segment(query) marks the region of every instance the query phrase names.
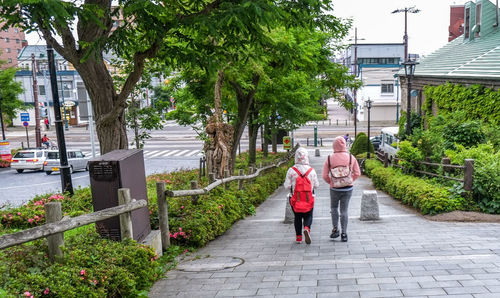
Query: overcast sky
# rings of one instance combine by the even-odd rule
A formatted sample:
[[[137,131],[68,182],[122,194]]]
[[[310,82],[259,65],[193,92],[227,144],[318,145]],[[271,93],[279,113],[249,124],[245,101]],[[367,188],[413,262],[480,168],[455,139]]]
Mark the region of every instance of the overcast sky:
[[[422,55],[429,54],[440,48],[448,42],[448,28],[450,21],[450,5],[459,5],[469,2],[464,0],[333,0],[334,8],[333,14],[341,18],[353,18],[353,27],[351,30],[350,38],[354,38],[354,27],[357,27],[358,34],[358,43],[403,43],[404,27],[404,13],[391,14],[395,9],[414,6],[422,11],[416,14],[408,14],[408,22],[409,52]],[[347,43],[353,43],[352,40]],[[362,38],[366,40],[359,40]]]
[[[422,55],[431,53],[447,43],[450,14],[450,5],[457,5],[464,4],[467,0],[333,0],[334,6],[333,14],[339,17],[353,19],[353,27],[351,31],[350,37],[354,38],[354,27],[358,27],[358,39],[364,38],[364,40],[358,40],[358,43],[402,43],[404,32],[404,13],[391,14],[391,12],[399,8],[409,7],[414,6],[422,11],[416,14],[408,14],[408,22],[409,52]],[[38,34],[32,32],[27,38],[30,44],[45,44],[45,41],[39,39]],[[353,41],[346,41],[346,43],[353,43]]]

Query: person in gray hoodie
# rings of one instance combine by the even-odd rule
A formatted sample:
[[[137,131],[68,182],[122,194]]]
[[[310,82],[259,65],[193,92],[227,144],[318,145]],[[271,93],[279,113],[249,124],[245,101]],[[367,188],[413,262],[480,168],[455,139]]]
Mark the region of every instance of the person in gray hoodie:
[[[317,174],[314,169],[309,164],[308,152],[305,148],[299,147],[295,154],[295,163],[293,167],[289,168],[285,180],[284,187],[292,193],[295,189],[296,181],[299,176],[299,172],[308,178],[312,187],[311,192],[319,186]],[[302,228],[304,228],[303,232],[306,244],[311,244],[311,239],[310,228],[311,228],[313,216],[313,208],[306,212],[298,212],[292,207],[295,216],[294,223],[296,234],[296,243],[302,243]],[[314,205],[314,198],[312,198],[312,205]],[[305,175],[310,169],[311,171],[306,175]]]

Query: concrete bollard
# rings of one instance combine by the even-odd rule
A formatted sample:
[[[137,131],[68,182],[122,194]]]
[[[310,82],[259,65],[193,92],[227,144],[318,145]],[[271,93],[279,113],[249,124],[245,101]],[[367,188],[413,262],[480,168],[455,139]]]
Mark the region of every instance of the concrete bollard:
[[[320,155],[320,149],[315,149],[315,157],[319,157]]]
[[[369,220],[378,220],[379,218],[379,209],[377,197],[377,192],[375,191],[363,191],[363,193],[361,203],[361,209],[360,220],[364,221]]]
[[[285,210],[285,215],[284,222],[285,224],[289,224],[294,222],[294,215],[291,207],[289,198],[291,194],[288,194],[285,199],[286,199]]]

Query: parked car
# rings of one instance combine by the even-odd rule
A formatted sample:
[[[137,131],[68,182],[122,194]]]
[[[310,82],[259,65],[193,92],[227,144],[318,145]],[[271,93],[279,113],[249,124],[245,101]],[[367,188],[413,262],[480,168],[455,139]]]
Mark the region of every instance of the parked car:
[[[88,170],[88,162],[89,158],[87,158],[80,150],[76,150],[69,149],[67,152],[68,160],[68,164],[70,167],[70,173],[80,170]],[[59,151],[54,150],[50,150],[47,154],[47,158],[44,164],[46,174],[49,175],[54,172],[60,171],[60,166]]]
[[[373,136],[375,137],[371,137],[370,140],[372,143],[374,147],[374,149],[376,152],[379,148],[382,141],[382,137],[380,136]]]
[[[46,159],[47,155],[47,150],[40,148],[35,148],[33,149],[24,149],[18,152],[12,157],[10,167],[14,169],[19,173],[21,173],[25,170],[44,170],[44,163]]]
[[[382,142],[380,146],[380,148],[383,152],[388,153],[389,157],[389,159],[392,163],[392,159],[396,156],[397,152],[399,149],[399,140],[397,137],[399,131],[399,127],[387,127],[382,129]]]

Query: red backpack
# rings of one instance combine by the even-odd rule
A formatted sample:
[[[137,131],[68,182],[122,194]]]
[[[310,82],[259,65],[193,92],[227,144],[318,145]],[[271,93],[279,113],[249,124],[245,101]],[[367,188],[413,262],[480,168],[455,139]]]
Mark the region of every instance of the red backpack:
[[[299,176],[297,177],[292,197],[290,199],[290,203],[294,211],[298,213],[302,213],[309,212],[313,208],[314,204],[314,198],[312,194],[312,188],[310,180],[307,176],[312,171],[312,167],[305,173],[303,174],[297,169],[294,167],[291,168],[296,171]]]

